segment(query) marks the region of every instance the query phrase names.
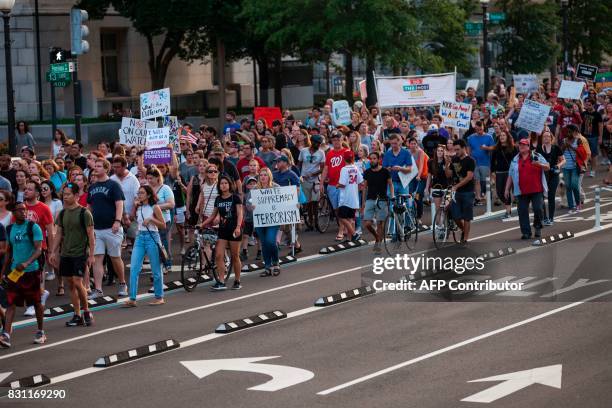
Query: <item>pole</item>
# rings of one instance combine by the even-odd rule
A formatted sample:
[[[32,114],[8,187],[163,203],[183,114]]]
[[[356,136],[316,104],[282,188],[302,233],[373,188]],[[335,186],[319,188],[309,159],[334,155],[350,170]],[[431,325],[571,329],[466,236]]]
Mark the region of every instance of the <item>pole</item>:
[[[75,69],[73,73],[74,93],[74,108],[75,130],[75,138],[77,142],[81,142],[81,120],[82,116],[81,103],[81,89],[80,82],[78,78],[78,69],[77,58],[78,57],[74,56]]]
[[[258,89],[257,72],[257,68],[256,59],[254,58],[252,59],[253,63],[253,70],[254,90],[254,106],[258,106]]]
[[[52,131],[52,139],[54,138],[56,130],[57,130],[57,117],[56,106],[55,87],[53,83],[54,82],[50,82],[51,108]],[[50,64],[53,63],[53,57],[51,54],[52,48],[50,48],[49,51]]]
[[[564,79],[567,74],[569,61],[568,54],[568,1],[562,1],[563,26],[563,72],[562,74]]]
[[[483,63],[484,79],[483,98],[483,102],[486,102],[487,94],[489,87],[489,63],[488,40],[488,29],[487,24],[488,20],[487,11],[487,4],[483,3],[482,7],[483,13]]]
[[[489,176],[487,176],[486,179],[486,207],[486,215],[490,215],[492,212],[492,199],[491,184],[491,180]]]
[[[10,32],[10,14],[3,12],[4,28],[4,38],[6,79],[7,95],[7,105],[8,139],[9,153],[12,157],[16,155],[15,124],[15,111],[14,96],[12,72],[11,47]]]
[[[594,230],[598,230],[602,229],[601,222],[601,199],[600,197],[601,189],[598,185],[595,189],[595,221]]]
[[[41,121],[43,120],[43,106],[42,83],[42,78],[41,80],[42,72],[41,65],[42,63],[40,53],[40,33],[39,10],[39,1],[35,0],[35,15],[34,13],[35,21],[36,49],[37,73],[37,78],[38,104],[38,120]]]

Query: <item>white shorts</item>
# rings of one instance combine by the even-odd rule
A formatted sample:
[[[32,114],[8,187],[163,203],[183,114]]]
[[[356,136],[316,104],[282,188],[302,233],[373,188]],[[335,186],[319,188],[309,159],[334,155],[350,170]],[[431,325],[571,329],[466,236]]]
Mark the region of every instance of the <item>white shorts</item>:
[[[95,246],[94,255],[102,255],[107,254],[111,257],[121,257],[121,246],[123,239],[123,231],[121,227],[117,233],[113,233],[111,228],[107,229],[95,230]]]
[[[175,223],[178,224],[184,224],[186,219],[185,216],[186,210],[186,206],[182,206],[182,207],[175,208]]]

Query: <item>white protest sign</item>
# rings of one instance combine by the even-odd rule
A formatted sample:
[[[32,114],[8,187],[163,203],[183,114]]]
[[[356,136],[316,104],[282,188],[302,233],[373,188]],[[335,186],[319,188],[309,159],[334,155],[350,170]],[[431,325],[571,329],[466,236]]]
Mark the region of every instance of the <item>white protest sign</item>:
[[[179,137],[179,131],[180,125],[177,116],[164,116],[162,126],[169,128],[169,132],[170,136],[169,139],[169,143],[173,145],[174,151],[176,154],[180,153],[180,148],[178,139]]]
[[[443,118],[443,125],[459,129],[469,129],[472,108],[472,104],[449,101],[442,101],[440,108],[440,114]]]
[[[253,214],[254,227],[262,227],[279,225],[296,224],[300,222],[300,216],[298,206],[297,186],[287,186],[285,187],[275,187],[267,189],[255,189],[251,190],[251,203],[254,207]]]
[[[547,105],[536,102],[532,100],[526,99],[524,101],[520,111],[519,116],[515,125],[520,128],[539,133],[543,130],[544,126],[549,114],[551,107]]]
[[[339,101],[334,101],[332,108],[332,114],[334,126],[347,125],[351,124],[351,109],[347,100],[341,100]]]
[[[469,79],[466,84],[465,88],[466,92],[468,88],[472,88],[475,90],[477,90],[479,85],[479,79]]]
[[[514,74],[513,77],[514,84],[517,93],[526,94],[535,92],[539,89],[537,76],[534,74]]]
[[[579,100],[581,96],[583,88],[585,84],[584,82],[571,81],[567,80],[562,80],[558,93],[558,97],[561,98],[572,99]]]
[[[132,146],[145,146],[146,142],[147,130],[157,128],[157,122],[124,117],[122,120],[121,127],[119,130],[119,140],[121,144]]]
[[[147,149],[155,149],[167,147],[169,143],[169,127],[162,127],[164,128],[147,129],[147,133],[146,146]]]
[[[402,185],[404,188],[408,188],[409,183],[417,176],[419,171],[418,166],[413,157],[413,159],[410,173],[404,173],[400,171],[398,171],[398,176]]]
[[[456,77],[455,73],[450,73],[432,76],[404,77],[399,78],[393,77],[376,77],[376,85],[379,107],[427,106],[436,105],[440,104],[443,100],[454,100],[456,89]]]
[[[140,94],[140,99],[141,119],[146,119],[160,117],[170,115],[171,111],[170,106],[170,87],[162,89]]]

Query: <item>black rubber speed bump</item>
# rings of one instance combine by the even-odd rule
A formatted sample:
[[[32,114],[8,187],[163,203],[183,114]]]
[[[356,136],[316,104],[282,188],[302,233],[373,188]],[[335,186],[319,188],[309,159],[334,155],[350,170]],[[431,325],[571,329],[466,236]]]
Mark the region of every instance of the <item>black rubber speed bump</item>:
[[[547,238],[542,238],[538,239],[533,242],[533,246],[541,246],[554,243],[560,241],[574,237],[574,234],[570,231],[566,231],[566,232],[553,235],[552,235]]]
[[[19,379],[18,380],[10,381],[0,384],[0,388],[9,388],[13,389],[24,388],[31,388],[46,385],[50,383],[50,378],[43,374],[38,374],[36,375],[30,376]]]
[[[517,252],[511,247],[506,247],[508,248],[503,248],[496,251],[490,251],[485,253],[481,255],[484,259],[484,261],[487,261],[515,254]]]
[[[245,264],[243,265],[241,271],[244,272],[251,272],[259,270],[264,269],[265,265],[263,261],[259,261],[257,262]],[[279,257],[279,264],[281,265],[297,261],[297,258],[293,256],[287,256],[283,257]]]
[[[101,357],[96,360],[93,367],[108,367],[129,361],[145,357],[150,355],[157,354],[170,350],[178,348],[181,345],[176,340],[168,339],[148,345],[125,351]]]
[[[169,282],[168,282],[163,285],[163,290],[165,291],[169,291],[181,288],[183,288],[183,284],[181,280],[177,280]],[[214,279],[213,278],[206,274],[201,274],[200,277],[199,283],[203,283],[212,281]],[[151,287],[148,291],[148,293],[154,293],[154,287]],[[190,282],[194,280],[194,278],[189,278]]]
[[[362,239],[353,241],[349,241],[340,243],[320,249],[319,254],[329,254],[339,252],[345,250],[356,248],[360,246],[364,246],[368,245],[368,242]]]
[[[63,305],[52,307],[44,311],[44,317],[52,317],[65,314],[72,313],[74,310],[72,303]],[[89,299],[88,304],[90,308],[101,306],[117,302],[117,298],[110,296],[104,296],[94,299]]]
[[[377,292],[370,286],[365,286],[339,293],[318,298],[313,305],[321,307],[332,305],[346,301],[365,296],[374,294]]]
[[[282,319],[287,317],[286,313],[278,310],[274,311],[268,312],[246,318],[220,324],[215,331],[217,333],[229,333],[274,321]]]

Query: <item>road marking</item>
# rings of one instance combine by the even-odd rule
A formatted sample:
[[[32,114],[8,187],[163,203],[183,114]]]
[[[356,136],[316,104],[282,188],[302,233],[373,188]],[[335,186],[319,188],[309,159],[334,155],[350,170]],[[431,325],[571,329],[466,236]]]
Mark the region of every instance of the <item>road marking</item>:
[[[3,372],[5,373],[0,373],[0,383],[10,376],[13,373],[11,372]]]
[[[328,395],[352,386],[386,374],[394,371],[420,362],[479,341],[533,322],[556,314],[583,304],[612,294],[612,290],[601,293],[567,305],[545,312],[524,320],[503,327],[471,338],[463,341],[415,358],[381,370],[325,390],[318,392],[317,395]]]
[[[268,357],[257,357],[226,359],[186,361],[180,361],[180,363],[197,377],[201,379],[220,371],[227,370],[231,371],[250,372],[264,374],[273,378],[265,383],[254,387],[248,388],[248,390],[273,392],[296,385],[300,383],[308,381],[314,377],[314,373],[310,371],[300,368],[280,365],[266,364],[258,363],[262,361],[277,358],[281,356],[272,356]]]
[[[503,382],[461,400],[467,402],[490,403],[507,396],[522,389],[534,384],[540,384],[556,388],[561,389],[562,377],[562,364],[543,367],[510,373],[469,381],[470,382],[504,381]]]

